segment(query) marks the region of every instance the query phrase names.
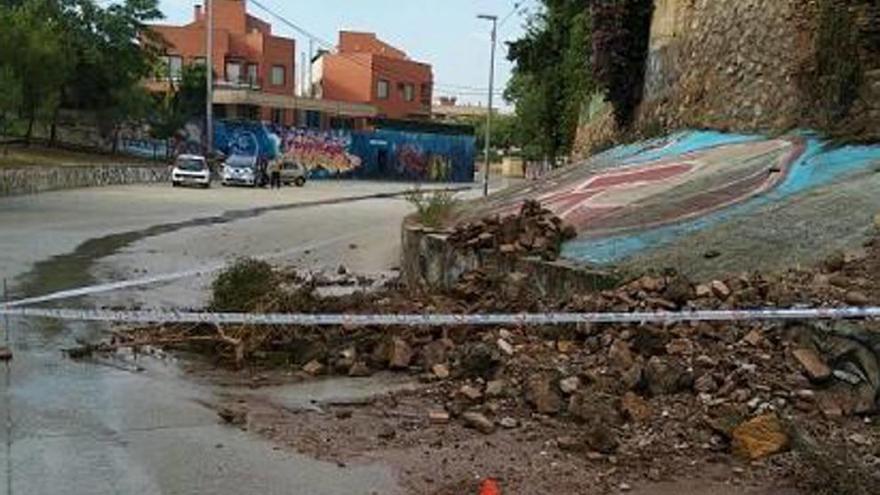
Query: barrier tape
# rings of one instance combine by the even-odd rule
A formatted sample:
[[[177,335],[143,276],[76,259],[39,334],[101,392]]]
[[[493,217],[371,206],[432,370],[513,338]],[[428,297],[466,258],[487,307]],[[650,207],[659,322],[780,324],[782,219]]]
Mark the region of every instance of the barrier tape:
[[[553,313],[491,314],[296,314],[277,313],[273,314],[186,312],[152,310],[142,311],[115,311],[107,310],[20,308],[0,305],[0,314],[16,317],[37,317],[61,320],[126,323],[204,323],[222,325],[348,326],[489,326],[506,325],[527,326],[594,323],[670,323],[691,322],[826,319],[867,319],[880,317],[880,307],[860,308],[782,309],[665,312]]]

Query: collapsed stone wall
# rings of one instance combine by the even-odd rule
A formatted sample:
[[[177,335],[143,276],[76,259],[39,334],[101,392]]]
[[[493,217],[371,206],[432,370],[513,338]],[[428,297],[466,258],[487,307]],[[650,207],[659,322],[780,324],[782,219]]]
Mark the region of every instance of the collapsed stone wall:
[[[830,135],[863,140],[880,140],[880,6],[875,2],[865,0],[656,0],[646,70],[643,102],[638,110],[634,131],[640,135],[651,134],[651,129],[708,128],[734,132],[779,132],[796,128],[816,129]],[[578,148],[580,152],[590,151],[606,143],[597,143],[591,136],[607,134],[608,121],[588,121],[579,129]],[[835,70],[847,70],[855,67],[855,73],[843,75],[853,87],[840,87],[853,96],[832,94],[820,99],[815,93],[835,88]],[[852,43],[828,43],[849,35]],[[835,65],[835,61],[849,61],[853,66]]]
[[[87,166],[31,167],[0,169],[0,197],[31,194],[55,190],[143,183],[161,183],[170,181],[170,171],[168,166],[110,165],[108,166]]]

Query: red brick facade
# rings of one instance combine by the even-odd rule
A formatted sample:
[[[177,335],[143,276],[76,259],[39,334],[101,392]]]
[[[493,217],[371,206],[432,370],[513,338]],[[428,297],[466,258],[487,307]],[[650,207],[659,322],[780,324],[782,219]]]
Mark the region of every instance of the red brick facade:
[[[342,31],[340,35],[338,53],[325,53],[314,62],[315,82],[320,98],[370,104],[377,107],[382,117],[398,119],[422,119],[430,117],[433,86],[433,73],[430,65],[410,60],[404,52],[378,39],[375,34]]]

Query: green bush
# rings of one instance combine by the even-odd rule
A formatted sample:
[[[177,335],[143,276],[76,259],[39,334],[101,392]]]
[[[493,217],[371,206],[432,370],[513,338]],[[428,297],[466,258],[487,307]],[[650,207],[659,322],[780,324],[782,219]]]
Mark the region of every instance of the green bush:
[[[212,300],[210,306],[211,311],[226,312],[252,312],[276,290],[276,278],[271,265],[264,261],[247,258],[242,258],[220,273],[212,285]]]

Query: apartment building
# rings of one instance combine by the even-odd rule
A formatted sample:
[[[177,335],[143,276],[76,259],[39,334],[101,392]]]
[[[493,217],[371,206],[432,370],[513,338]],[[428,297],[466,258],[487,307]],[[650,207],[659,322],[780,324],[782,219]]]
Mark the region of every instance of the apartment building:
[[[212,0],[213,26],[212,66],[215,75],[214,102],[215,113],[218,118],[237,118],[266,121],[278,124],[325,128],[334,127],[358,127],[377,114],[376,108],[369,105],[350,104],[346,101],[322,101],[296,96],[296,45],[295,40],[274,35],[270,24],[248,13],[246,0]],[[194,9],[192,22],[182,26],[166,25],[153,25],[153,30],[163,37],[167,44],[164,58],[167,70],[158,80],[148,82],[148,88],[157,91],[167,90],[171,82],[179,77],[186,64],[204,64],[206,60],[207,28],[205,7],[197,5]]]
[[[314,97],[366,104],[376,107],[380,118],[422,120],[430,118],[433,87],[433,74],[431,65],[411,60],[405,52],[382,41],[373,33],[342,31],[339,35],[339,42],[336,52],[323,52],[312,61],[312,89]]]

